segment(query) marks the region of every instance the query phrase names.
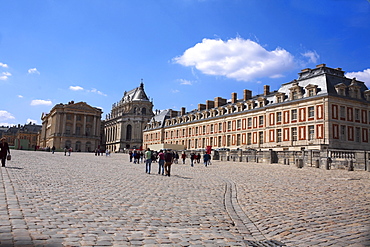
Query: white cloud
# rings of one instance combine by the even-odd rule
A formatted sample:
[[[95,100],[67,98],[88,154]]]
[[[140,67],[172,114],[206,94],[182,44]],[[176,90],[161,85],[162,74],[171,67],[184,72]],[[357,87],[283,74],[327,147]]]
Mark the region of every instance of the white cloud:
[[[52,101],[46,100],[32,100],[30,105],[32,106],[43,105],[52,105]]]
[[[79,86],[70,86],[69,89],[73,91],[83,90],[83,88]]]
[[[8,65],[0,62],[0,67],[7,68],[8,68]]]
[[[181,85],[193,85],[192,81],[187,80],[183,79],[179,79],[176,81],[179,81]]]
[[[21,95],[16,96],[19,98],[23,98],[23,96]]]
[[[15,117],[10,113],[4,110],[0,110],[0,121],[9,120],[11,119],[15,119]]]
[[[0,76],[0,80],[6,80],[10,77],[8,76],[11,76],[11,73],[7,72],[2,72]]]
[[[40,74],[40,73],[36,68],[32,68],[28,70],[28,73],[31,74]]]
[[[173,89],[170,91],[173,93],[179,93],[180,91],[176,89],[175,90]]]
[[[38,120],[34,120],[29,118],[27,119],[27,123],[33,123],[31,124],[35,123],[33,124],[38,124],[37,121]]]
[[[357,80],[365,82],[370,88],[370,68],[368,69],[363,70],[365,71],[352,72],[346,73],[345,76],[349,78],[354,78],[354,76]]]
[[[100,95],[107,96],[107,95],[102,92],[97,90],[98,89],[93,88],[92,90],[86,90],[89,92],[96,93]]]
[[[320,56],[318,55],[316,51],[308,51],[302,54],[303,56],[308,58],[310,60],[307,62],[312,63],[317,63],[318,60]]]
[[[205,74],[212,75],[220,75],[240,81],[248,81],[262,77],[268,77],[272,78],[281,77],[283,72],[291,69],[296,66],[293,55],[285,50],[280,48],[270,51],[267,50],[259,44],[253,41],[243,39],[239,37],[225,41],[218,39],[203,39],[202,42],[186,50],[183,55],[173,59],[174,62],[185,66],[194,67]]]

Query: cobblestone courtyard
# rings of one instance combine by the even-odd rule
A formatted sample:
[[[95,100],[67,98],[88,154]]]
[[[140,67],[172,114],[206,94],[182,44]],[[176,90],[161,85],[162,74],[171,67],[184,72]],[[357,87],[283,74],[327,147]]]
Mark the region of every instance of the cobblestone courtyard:
[[[191,168],[188,160],[186,165],[173,164],[171,177],[166,177],[158,174],[158,163],[152,164],[152,174],[145,174],[145,164],[135,164],[128,162],[128,154],[113,154],[109,157],[83,153],[74,153],[70,156],[59,153],[54,153],[12,150],[12,160],[7,163],[7,168],[1,167],[0,210],[0,246],[178,246],[369,246],[370,206],[370,172],[363,171],[327,170],[308,167],[300,169],[293,166],[273,164],[238,163],[214,161],[211,166],[205,167],[200,163]]]

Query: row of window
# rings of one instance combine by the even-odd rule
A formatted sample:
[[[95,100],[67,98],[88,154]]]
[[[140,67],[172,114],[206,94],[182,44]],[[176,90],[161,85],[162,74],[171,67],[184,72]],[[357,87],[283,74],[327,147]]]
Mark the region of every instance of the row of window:
[[[335,119],[343,120],[353,122],[353,121],[366,124],[366,123],[370,123],[370,111],[369,111],[362,109],[354,108],[352,107],[340,106],[333,104],[332,107],[332,118]]]
[[[240,134],[236,134],[223,136],[218,136],[206,138],[198,138],[186,140],[172,141],[169,143],[185,145],[189,148],[204,148],[209,145],[215,147],[227,147],[244,145],[248,145],[268,143],[275,143],[307,140],[308,141],[312,141],[316,139],[323,139],[324,137],[323,124],[312,125],[296,127],[276,129],[277,130],[258,131]],[[333,138],[345,141],[363,142],[367,143],[369,140],[369,129],[342,125],[343,126],[333,125]]]
[[[86,122],[93,122],[94,117],[89,115],[85,115],[73,114],[66,114],[66,119],[69,120],[73,120],[75,115],[76,119],[76,121],[83,121],[84,117],[86,117]]]

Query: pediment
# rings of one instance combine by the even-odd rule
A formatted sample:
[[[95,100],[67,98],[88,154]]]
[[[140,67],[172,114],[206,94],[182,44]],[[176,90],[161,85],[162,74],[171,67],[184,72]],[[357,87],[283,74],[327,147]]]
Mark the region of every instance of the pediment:
[[[65,110],[72,111],[90,112],[92,112],[96,113],[98,110],[98,109],[91,106],[84,102],[77,102],[79,103],[65,105]]]

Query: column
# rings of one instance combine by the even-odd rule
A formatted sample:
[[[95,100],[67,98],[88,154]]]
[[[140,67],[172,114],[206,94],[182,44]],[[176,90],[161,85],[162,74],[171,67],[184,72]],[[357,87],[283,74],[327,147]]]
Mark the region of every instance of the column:
[[[77,116],[78,115],[74,114],[73,123],[73,127],[72,134],[75,135],[76,133],[76,120]]]
[[[96,125],[97,117],[95,116],[93,116],[93,123],[92,132],[92,136],[96,137],[94,136],[96,136]]]
[[[65,135],[66,124],[66,120],[67,114],[66,113],[62,113],[63,117],[62,118],[62,135]]]
[[[84,115],[83,123],[82,134],[84,136],[86,136],[86,115]]]

